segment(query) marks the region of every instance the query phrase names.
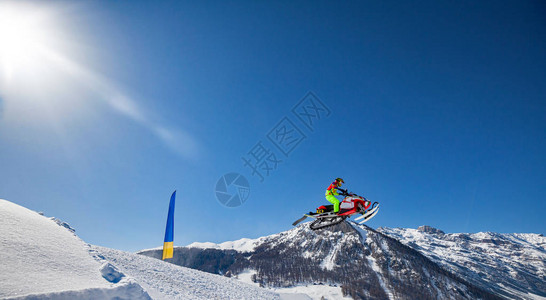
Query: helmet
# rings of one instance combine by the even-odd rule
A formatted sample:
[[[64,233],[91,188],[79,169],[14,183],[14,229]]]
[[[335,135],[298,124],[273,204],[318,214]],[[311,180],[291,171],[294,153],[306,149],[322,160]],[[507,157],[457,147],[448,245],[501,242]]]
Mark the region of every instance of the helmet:
[[[341,178],[336,178],[335,181],[337,181],[339,183],[344,183],[344,180]]]

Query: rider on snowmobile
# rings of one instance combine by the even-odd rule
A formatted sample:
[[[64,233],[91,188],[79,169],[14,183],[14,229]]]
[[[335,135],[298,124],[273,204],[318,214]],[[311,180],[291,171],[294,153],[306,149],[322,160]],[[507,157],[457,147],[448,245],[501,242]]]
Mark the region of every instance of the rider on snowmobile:
[[[339,195],[340,195],[340,193],[338,193],[338,189],[341,193],[342,196],[343,195],[347,194],[347,191],[340,188],[343,182],[345,181],[341,178],[336,178],[332,183],[327,189],[325,195],[326,199],[331,203],[334,205],[334,213],[338,213],[339,211],[340,205],[340,201],[334,196]]]

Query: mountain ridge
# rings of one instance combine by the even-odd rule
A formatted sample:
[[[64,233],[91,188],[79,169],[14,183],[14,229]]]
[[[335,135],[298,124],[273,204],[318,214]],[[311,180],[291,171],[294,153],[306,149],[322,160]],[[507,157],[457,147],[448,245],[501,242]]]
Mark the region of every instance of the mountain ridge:
[[[428,230],[393,228],[378,228],[378,231],[393,237],[423,254],[446,269],[458,274],[473,281],[476,285],[508,298],[515,298],[528,299],[546,297],[546,250],[546,239],[542,234],[524,233],[499,233],[489,232],[467,233],[427,233]]]
[[[545,288],[539,285],[530,291],[522,290],[522,286],[514,285],[504,290],[493,285],[477,284],[475,278],[449,268],[443,263],[406,241],[384,229],[375,230],[369,227],[352,223],[343,223],[333,227],[317,231],[310,230],[307,223],[283,232],[254,239],[244,239],[246,251],[239,251],[235,246],[237,242],[225,242],[220,244],[206,243],[193,243],[185,247],[175,247],[175,256],[171,262],[189,267],[234,277],[250,270],[253,282],[258,285],[271,288],[284,288],[304,285],[321,284],[340,288],[343,295],[359,299],[363,298],[374,299],[435,299],[440,298],[463,299],[501,299],[505,298],[528,299],[540,299]],[[430,226],[421,228],[420,233],[429,236],[451,236]],[[137,252],[152,257],[159,257],[160,249]],[[540,279],[541,272],[534,274]]]

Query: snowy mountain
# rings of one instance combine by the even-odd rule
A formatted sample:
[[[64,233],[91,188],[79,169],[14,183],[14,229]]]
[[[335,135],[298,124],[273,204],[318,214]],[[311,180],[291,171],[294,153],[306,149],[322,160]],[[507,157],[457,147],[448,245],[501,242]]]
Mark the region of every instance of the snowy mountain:
[[[75,235],[75,231],[66,223],[54,218],[49,218],[5,200],[0,200],[0,299],[322,299],[503,299],[545,299],[546,295],[546,238],[537,234],[500,234],[496,233],[448,234],[427,226],[418,229],[380,228],[376,230],[351,223],[344,223],[318,231],[311,231],[306,223],[275,235],[218,244],[208,243],[194,243],[185,247],[176,247],[172,265],[152,257],[161,257],[161,249],[143,250],[140,255],[87,244]]]
[[[503,234],[488,232],[469,234],[458,233],[454,234],[446,234],[440,230],[425,225],[416,229],[403,229],[379,228],[378,231],[396,239],[421,253],[444,268],[472,282],[479,287],[499,295],[514,299],[519,298],[525,299],[546,297],[546,238],[540,234]]]
[[[73,229],[67,224],[54,218],[47,218],[35,212],[5,200],[0,200],[0,299],[115,299],[119,300],[160,299],[282,299],[279,294],[229,278],[178,266],[140,255],[112,249],[89,245],[76,236]]]
[[[311,231],[306,223],[285,232],[252,240],[247,239],[219,244],[207,243],[194,243],[185,247],[175,247],[172,263],[236,278],[278,291],[298,291],[319,300],[323,295],[329,299],[346,297],[358,299],[540,299],[546,295],[544,280],[546,253],[544,249],[544,237],[537,235],[508,235],[513,244],[501,243],[499,238],[490,239],[484,234],[475,234],[472,248],[460,243],[459,248],[451,249],[453,241],[457,235],[450,236],[430,227],[424,227],[418,230],[390,229],[383,228],[377,231],[365,226],[349,223],[344,223],[318,231]],[[159,258],[161,254],[160,248],[140,251],[143,255]],[[484,248],[497,256],[485,258]],[[464,263],[471,259],[473,268]],[[443,235],[446,241],[435,241]],[[503,269],[513,273],[503,275]],[[512,255],[501,259],[501,255]],[[505,247],[512,252],[504,252]],[[526,282],[519,282],[522,277]]]

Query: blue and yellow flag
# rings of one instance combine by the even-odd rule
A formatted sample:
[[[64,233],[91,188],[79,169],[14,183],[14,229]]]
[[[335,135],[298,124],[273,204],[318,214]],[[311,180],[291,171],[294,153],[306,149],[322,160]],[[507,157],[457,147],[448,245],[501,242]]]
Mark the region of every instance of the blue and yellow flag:
[[[175,205],[176,189],[172,195],[170,201],[166,228],[165,235],[163,251],[163,260],[173,257],[173,247],[174,225],[174,211]]]

